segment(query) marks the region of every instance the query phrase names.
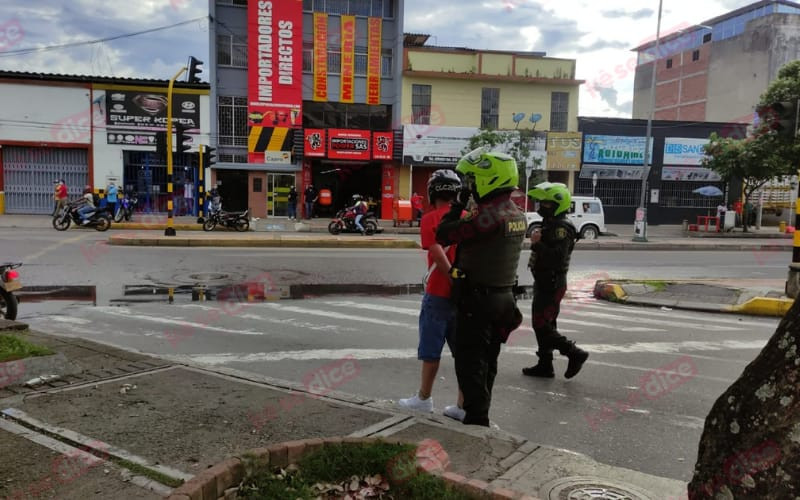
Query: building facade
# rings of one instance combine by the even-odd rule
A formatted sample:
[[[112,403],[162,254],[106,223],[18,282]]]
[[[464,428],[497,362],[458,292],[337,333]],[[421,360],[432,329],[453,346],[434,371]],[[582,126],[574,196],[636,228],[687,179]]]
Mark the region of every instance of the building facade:
[[[532,157],[525,162],[547,170],[551,180],[572,184],[572,173],[579,168],[579,157],[572,164],[555,161],[548,165],[546,149],[547,132],[576,132],[580,80],[575,79],[576,60],[545,57],[545,52],[510,52],[427,45],[429,34],[406,34],[404,38],[402,104],[403,144],[403,166],[400,171],[399,192],[401,197],[408,197],[415,193],[426,195],[425,185],[431,172],[438,168],[452,168],[473,136],[483,129],[524,131],[516,137],[527,141]]]
[[[650,112],[652,71],[656,67],[655,119],[668,120],[753,123],[755,106],[761,94],[776,77],[780,67],[800,57],[800,4],[783,0],[764,0],[693,26],[687,26],[661,37],[659,51],[655,53],[654,41],[634,48],[639,53],[634,85],[633,118],[646,119]]]
[[[697,216],[713,212],[720,202],[731,203],[741,197],[739,183],[724,183],[719,175],[700,165],[705,155],[703,148],[712,132],[725,136],[737,136],[745,133],[746,124],[702,122],[653,121],[649,163],[650,169],[646,184],[645,205],[648,210],[648,219],[651,224],[679,224],[684,220],[695,221]],[[631,224],[641,200],[647,120],[594,117],[579,117],[578,121],[583,140],[581,169],[576,181],[575,194],[599,197],[603,202],[607,224]],[[704,186],[715,186],[725,194],[721,197],[706,197],[693,191]]]
[[[56,178],[65,180],[70,198],[79,197],[87,184],[101,195],[111,181],[127,192],[137,192],[140,211],[166,212],[168,198],[166,158],[155,153],[156,133],[165,130],[168,82],[161,80],[42,74],[4,71],[0,73],[0,109],[4,110],[0,123],[0,185],[6,213],[31,214],[48,214],[53,212],[53,185]],[[209,84],[190,84],[178,82],[173,90],[173,119],[187,126],[193,145],[209,143]],[[196,154],[185,153],[174,155],[173,198],[176,214],[196,214],[199,182]]]
[[[218,162],[211,176],[231,210],[249,208],[256,217],[287,216],[287,192],[292,185],[301,193],[312,184],[320,195],[316,210],[321,215],[328,215],[349,203],[353,193],[369,199],[373,209],[390,219],[400,156],[399,132],[400,66],[403,0],[310,0],[282,1],[210,0],[209,7],[213,21],[210,33],[212,83],[212,136],[218,140]]]

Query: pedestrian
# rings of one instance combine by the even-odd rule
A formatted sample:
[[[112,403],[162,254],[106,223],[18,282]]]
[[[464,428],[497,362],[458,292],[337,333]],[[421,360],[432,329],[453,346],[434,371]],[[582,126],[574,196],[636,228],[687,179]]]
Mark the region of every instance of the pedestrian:
[[[63,179],[57,181],[57,184],[55,190],[55,205],[54,216],[58,215],[67,205],[68,194],[67,187]]]
[[[58,196],[59,190],[59,180],[57,179],[53,181],[53,196],[54,206],[52,215],[53,217],[57,215],[59,211],[59,194]]]
[[[450,209],[442,218],[436,232],[436,242],[443,246],[458,244],[454,264],[448,273],[453,281],[451,294],[456,307],[455,367],[459,386],[463,394],[464,424],[490,426],[489,413],[493,385],[497,372],[497,362],[501,345],[522,321],[522,315],[516,305],[514,290],[517,280],[517,269],[526,227],[525,216],[511,199],[511,194],[517,187],[519,176],[516,162],[511,156],[479,148],[466,155],[457,163],[456,171],[464,177],[465,181]],[[473,197],[476,204],[474,211],[462,217],[463,211]]]
[[[288,198],[288,220],[297,220],[297,209],[298,193],[295,188],[295,186],[291,186],[289,191]]]
[[[559,333],[557,329],[557,320],[560,310],[560,304],[567,288],[567,277],[571,256],[576,240],[577,231],[567,216],[571,203],[571,195],[565,184],[544,182],[534,187],[527,195],[538,201],[538,212],[542,217],[542,227],[531,232],[531,254],[528,265],[533,275],[534,283],[532,309],[532,322],[538,345],[537,355],[539,359],[537,365],[522,369],[523,375],[546,378],[554,378],[553,357],[553,349],[558,349],[560,353],[568,357],[568,366],[564,376],[569,379],[577,374],[589,356],[587,352],[577,347],[575,343]]]
[[[312,219],[313,215],[314,204],[317,202],[318,196],[317,192],[313,184],[310,184],[305,188],[304,193],[305,213],[304,215],[306,219]]]
[[[452,355],[454,351],[455,319],[455,308],[451,300],[451,285],[448,273],[455,259],[456,245],[451,245],[446,249],[436,242],[436,229],[441,219],[450,209],[450,204],[455,198],[461,187],[461,181],[455,172],[448,170],[438,170],[433,173],[428,181],[428,201],[435,208],[423,217],[420,228],[420,239],[422,248],[427,250],[427,260],[428,270],[419,318],[418,360],[422,361],[421,380],[418,392],[410,398],[398,400],[399,405],[405,408],[428,413],[434,412],[432,393],[434,382],[439,368],[442,351],[446,341]],[[465,415],[463,408],[463,395],[459,389],[456,404],[444,407],[444,415],[462,422]]]
[[[115,217],[118,198],[118,188],[112,180],[108,185],[106,191],[106,198],[107,208],[113,219],[114,215]]]
[[[423,201],[422,197],[418,193],[414,192],[411,198],[411,203],[414,214],[414,218],[418,223],[418,227],[421,223],[421,219],[423,214]]]

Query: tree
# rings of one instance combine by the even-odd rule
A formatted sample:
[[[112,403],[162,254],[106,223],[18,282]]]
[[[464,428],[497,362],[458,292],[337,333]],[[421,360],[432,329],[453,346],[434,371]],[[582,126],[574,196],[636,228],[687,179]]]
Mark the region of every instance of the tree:
[[[524,181],[527,174],[526,167],[529,161],[533,164],[533,170],[528,181],[529,186],[535,185],[546,180],[546,174],[543,170],[539,170],[542,160],[533,155],[531,145],[537,134],[535,131],[526,129],[513,131],[505,130],[481,129],[478,133],[469,139],[469,145],[462,151],[462,155],[483,146],[487,146],[493,150],[501,151],[513,157],[517,163],[521,188],[524,189]]]
[[[800,380],[800,302],[795,301],[758,357],[747,366],[741,376],[717,399],[705,421],[693,477],[688,487],[688,499],[745,498],[797,498],[800,484],[800,396],[798,392]]]
[[[733,179],[740,179],[743,183],[744,199],[748,200],[755,191],[773,178],[791,174],[791,165],[775,152],[776,137],[768,134],[756,135],[743,139],[737,139],[720,137],[717,133],[712,133],[709,142],[705,147],[705,152],[707,156],[703,161],[703,165],[719,173],[724,181],[729,182]],[[744,232],[748,231],[746,212],[743,218]]]

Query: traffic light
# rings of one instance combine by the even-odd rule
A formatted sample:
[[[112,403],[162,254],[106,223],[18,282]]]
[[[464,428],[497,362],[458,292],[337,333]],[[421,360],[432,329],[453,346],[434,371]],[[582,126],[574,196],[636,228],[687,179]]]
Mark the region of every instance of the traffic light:
[[[798,103],[790,101],[774,102],[767,106],[761,106],[756,109],[759,116],[767,128],[772,131],[781,136],[794,139],[796,135],[797,127],[797,121]]]
[[[216,156],[214,153],[217,149],[209,146],[204,146],[203,159],[203,167],[206,168],[212,167],[216,162]]]
[[[156,147],[156,151],[157,155],[161,155],[166,156],[167,150],[167,141],[166,132],[162,131],[163,132],[156,132],[155,137]]]
[[[189,57],[187,83],[200,83],[201,81],[198,75],[202,72],[202,67],[203,62],[193,57]]]
[[[189,128],[189,127],[179,122],[174,124],[176,139],[176,152],[181,153],[185,152],[191,149],[193,140],[192,136],[187,135],[186,132]]]

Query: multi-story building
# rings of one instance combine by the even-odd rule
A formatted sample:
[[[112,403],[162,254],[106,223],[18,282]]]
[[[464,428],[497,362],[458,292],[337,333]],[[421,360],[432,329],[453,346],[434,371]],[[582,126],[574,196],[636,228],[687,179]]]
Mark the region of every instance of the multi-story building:
[[[432,169],[453,167],[471,138],[481,129],[510,130],[528,129],[537,132],[529,145],[541,162],[539,167],[549,169],[549,179],[573,185],[574,173],[580,168],[580,140],[576,142],[577,148],[572,161],[546,161],[545,148],[546,132],[573,132],[577,131],[578,91],[582,81],[575,78],[576,60],[547,57],[544,52],[512,52],[426,45],[430,35],[407,33],[404,37],[403,60],[402,121],[404,129],[404,159],[399,178],[399,196],[406,197],[416,192],[424,195],[426,182]]]
[[[656,90],[655,119],[668,120],[750,123],[754,117],[754,108],[764,90],[776,77],[781,66],[800,57],[800,4],[783,0],[763,0],[695,25],[675,30],[660,39],[657,55],[652,41],[635,48],[638,53],[634,87],[633,118],[646,119],[650,112],[652,72],[656,66]]]
[[[5,212],[26,214],[53,212],[53,183],[57,179],[66,181],[70,197],[78,197],[86,185],[101,194],[111,182],[129,192],[138,193],[139,211],[166,212],[169,199],[166,158],[156,153],[156,134],[166,129],[168,81],[162,80],[0,71],[0,107],[3,111],[0,121],[0,208],[5,203]],[[194,145],[209,144],[209,84],[176,82],[173,92],[173,121],[185,125]],[[177,215],[196,214],[200,183],[196,154],[174,153],[173,204]]]
[[[211,176],[230,209],[251,208],[254,216],[286,216],[286,195],[292,185],[301,193],[312,183],[320,194],[320,212],[324,214],[347,204],[354,193],[371,199],[383,216],[390,218],[395,188],[395,174],[400,158],[399,134],[392,129],[399,123],[399,102],[401,90],[400,65],[403,0],[302,0],[285,1],[209,0],[209,9],[214,22],[210,31],[212,98],[215,102],[212,113],[212,132],[218,143],[218,162]]]

